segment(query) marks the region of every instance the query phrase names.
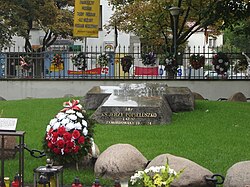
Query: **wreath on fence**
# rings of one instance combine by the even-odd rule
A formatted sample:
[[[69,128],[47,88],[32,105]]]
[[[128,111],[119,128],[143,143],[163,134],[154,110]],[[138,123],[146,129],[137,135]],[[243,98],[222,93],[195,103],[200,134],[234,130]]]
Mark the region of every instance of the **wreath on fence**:
[[[32,58],[31,60],[30,56],[27,55],[23,57],[21,55],[19,59],[20,65],[24,70],[29,70],[31,68],[32,64]]]
[[[177,62],[175,58],[171,56],[170,56],[166,58],[165,61],[165,71],[168,72],[168,73],[174,75],[172,76],[176,75],[178,67]]]
[[[80,53],[72,57],[72,61],[73,65],[77,67],[78,71],[79,70],[85,71],[85,70],[87,67],[87,63],[86,58],[87,58],[83,52],[80,52]]]
[[[130,55],[126,56],[125,55],[122,59],[121,57],[121,62],[122,68],[125,73],[128,72],[129,72],[130,69],[133,63],[133,57]]]
[[[150,53],[142,54],[142,63],[146,66],[154,66],[156,64],[156,60],[157,58],[155,53],[153,52],[148,52]]]
[[[212,63],[214,66],[215,71],[219,74],[224,75],[226,71],[227,72],[228,71],[230,64],[229,59],[226,54],[222,52],[218,52],[217,54],[213,56],[213,60]]]
[[[107,66],[109,62],[109,58],[108,55],[104,54],[101,54],[98,58],[97,63],[102,67],[106,67]]]
[[[60,68],[63,64],[64,62],[60,54],[56,53],[58,54],[55,54],[51,62],[52,65],[53,63],[54,67],[55,67],[59,69],[60,69]]]
[[[205,57],[202,55],[196,54],[194,54],[190,56],[190,64],[192,68],[196,70],[202,68],[200,67],[204,67],[205,63]]]

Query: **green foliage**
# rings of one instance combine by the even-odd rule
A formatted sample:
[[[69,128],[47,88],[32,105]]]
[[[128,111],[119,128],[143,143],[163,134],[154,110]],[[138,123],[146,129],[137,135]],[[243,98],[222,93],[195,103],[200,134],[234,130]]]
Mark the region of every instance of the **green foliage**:
[[[115,27],[122,31],[136,33],[134,34],[141,38],[145,38],[148,44],[157,44],[161,45],[164,44],[173,48],[172,36],[174,35],[174,20],[170,13],[169,8],[175,6],[181,7],[181,12],[177,20],[178,31],[177,32],[177,45],[184,44],[193,33],[202,29],[209,30],[210,34],[218,34],[221,29],[229,27],[234,23],[249,17],[248,7],[246,5],[249,1],[230,0],[222,1],[199,0],[185,1],[178,1],[178,4],[172,0],[165,1],[155,0],[150,0],[146,1],[140,0],[123,1],[117,0],[109,0],[110,4],[112,4],[115,11],[110,21],[105,28],[112,29]]]

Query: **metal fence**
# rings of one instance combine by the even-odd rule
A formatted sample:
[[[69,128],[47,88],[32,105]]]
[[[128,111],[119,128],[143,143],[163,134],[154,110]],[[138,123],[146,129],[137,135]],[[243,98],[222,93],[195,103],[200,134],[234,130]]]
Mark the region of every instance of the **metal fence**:
[[[119,47],[114,51],[110,49],[99,47],[88,47],[80,46],[77,48],[71,48],[67,46],[59,48],[54,48],[48,51],[42,52],[32,52],[28,53],[20,50],[6,50],[0,53],[0,79],[16,78],[35,79],[184,79],[224,79],[229,80],[231,79],[250,80],[250,53],[234,52],[223,52],[228,59],[227,69],[221,72],[217,69],[222,64],[213,64],[214,58],[218,53],[219,49],[200,47],[189,48],[184,52],[178,53],[177,60],[172,65],[174,65],[174,77],[170,72],[166,64],[171,66],[171,59],[163,51],[150,46],[145,50],[139,47],[129,48]],[[199,69],[192,64],[192,55],[204,56],[204,64]]]

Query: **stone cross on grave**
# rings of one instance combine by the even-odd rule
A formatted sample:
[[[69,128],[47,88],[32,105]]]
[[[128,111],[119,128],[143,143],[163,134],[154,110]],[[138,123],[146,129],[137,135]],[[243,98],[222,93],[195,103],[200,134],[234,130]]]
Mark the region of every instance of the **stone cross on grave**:
[[[84,98],[81,101],[86,109],[95,110],[95,111],[91,117],[93,119],[98,123],[103,124],[132,125],[156,125],[169,124],[171,121],[173,112],[191,111],[194,110],[194,96],[188,87],[168,87],[166,84],[152,83],[130,84],[124,83],[117,86],[97,86],[88,91]]]

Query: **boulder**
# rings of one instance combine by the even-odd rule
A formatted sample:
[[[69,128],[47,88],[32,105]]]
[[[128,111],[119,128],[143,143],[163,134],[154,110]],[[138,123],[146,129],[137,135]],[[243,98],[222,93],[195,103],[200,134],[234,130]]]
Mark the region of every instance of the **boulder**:
[[[72,94],[66,94],[62,97],[65,98],[73,98],[75,96]]]
[[[177,172],[182,170],[183,169],[184,169],[183,173],[181,173],[180,177],[174,181],[171,185],[171,187],[211,187],[215,186],[213,183],[206,181],[205,177],[210,177],[214,174],[213,173],[207,169],[197,164],[190,160],[180,157],[169,154],[163,154],[156,157],[148,164],[147,168],[151,167],[152,166],[163,166],[168,162],[169,166]]]
[[[0,96],[0,101],[6,101],[6,99]]]
[[[247,102],[247,98],[246,97],[243,93],[239,92],[238,92],[234,94],[230,97],[229,97],[228,101],[241,102]]]
[[[173,112],[191,111],[194,110],[194,106],[195,104],[194,100],[194,96],[190,89],[186,87],[168,87],[164,96],[168,102]]]
[[[118,178],[118,179],[123,180],[127,180],[138,170],[144,170],[145,167],[148,161],[135,147],[129,144],[116,144],[109,147],[103,152],[100,155],[97,159],[94,167],[94,171],[96,176],[110,179],[114,180]]]
[[[250,161],[243,161],[235,164],[228,169],[227,172],[223,186],[226,187],[250,187]]]
[[[205,98],[200,94],[196,92],[192,92],[194,96],[194,99],[197,100],[205,100]]]

